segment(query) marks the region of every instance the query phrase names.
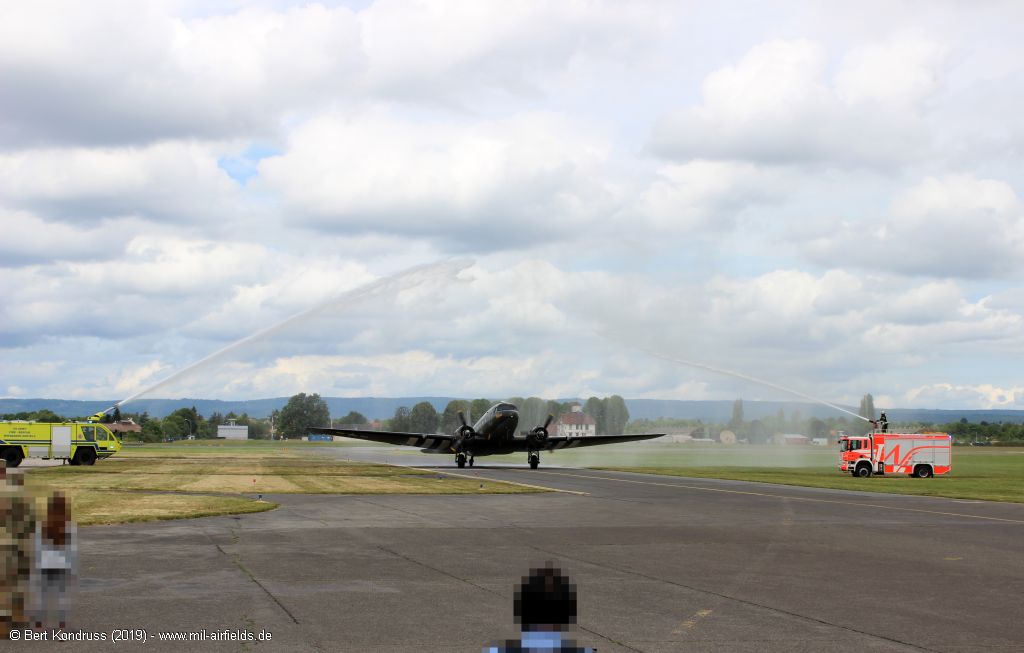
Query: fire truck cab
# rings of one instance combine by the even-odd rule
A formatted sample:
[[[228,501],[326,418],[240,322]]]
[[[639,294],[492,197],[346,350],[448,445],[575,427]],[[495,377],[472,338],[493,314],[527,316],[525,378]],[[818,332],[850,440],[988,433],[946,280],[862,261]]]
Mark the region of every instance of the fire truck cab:
[[[869,477],[873,474],[905,474],[919,478],[929,478],[935,475],[943,475],[951,472],[951,437],[946,433],[908,434],[873,431],[860,436],[843,436],[839,438],[840,457],[839,470],[860,477]]]

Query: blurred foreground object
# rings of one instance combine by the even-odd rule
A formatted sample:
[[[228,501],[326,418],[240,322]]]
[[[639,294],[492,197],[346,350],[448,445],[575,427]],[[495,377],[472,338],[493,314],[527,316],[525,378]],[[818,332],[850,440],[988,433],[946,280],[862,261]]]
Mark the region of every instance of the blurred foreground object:
[[[509,640],[499,645],[493,645],[484,649],[485,653],[595,653],[595,649],[579,647],[574,640],[568,639],[566,634],[574,628],[577,620],[577,593],[575,584],[549,561],[544,567],[531,568],[529,575],[522,578],[522,584],[516,589],[514,601],[514,614],[516,622],[521,625],[522,633],[520,640]]]
[[[47,500],[47,513],[45,519],[35,528],[34,547],[34,559],[32,591],[34,620],[37,628],[57,622],[59,628],[67,627],[69,604],[69,590],[77,577],[78,542],[76,525],[71,521],[69,506],[66,498],[61,492],[57,492]]]
[[[8,475],[6,463],[0,459],[0,636],[6,637],[11,630],[28,625],[27,603],[32,555],[32,535],[36,525],[35,519],[34,500],[26,493],[21,475]]]

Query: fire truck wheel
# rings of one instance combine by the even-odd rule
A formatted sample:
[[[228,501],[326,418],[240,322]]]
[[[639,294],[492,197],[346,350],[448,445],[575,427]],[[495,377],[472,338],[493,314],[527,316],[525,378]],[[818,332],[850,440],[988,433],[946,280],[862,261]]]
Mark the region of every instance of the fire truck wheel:
[[[71,464],[86,465],[93,465],[96,459],[96,455],[94,450],[90,448],[81,448],[77,450]]]
[[[866,464],[861,464],[856,467],[855,471],[855,475],[862,478],[866,478],[872,476],[872,471],[870,465]]]
[[[914,470],[914,476],[918,478],[929,478],[933,476],[933,472],[930,466],[926,465],[918,465]]]
[[[8,468],[14,468],[19,466],[23,459],[22,451],[16,447],[6,447],[0,456],[5,462]]]

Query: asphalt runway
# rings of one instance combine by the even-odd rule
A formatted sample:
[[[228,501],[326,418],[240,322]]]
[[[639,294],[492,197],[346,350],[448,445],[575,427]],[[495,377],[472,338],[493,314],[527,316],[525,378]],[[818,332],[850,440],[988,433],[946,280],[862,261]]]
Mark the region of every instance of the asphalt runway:
[[[83,577],[70,628],[92,632],[145,628],[149,642],[118,644],[121,650],[428,651],[479,651],[488,642],[515,636],[511,605],[514,587],[528,568],[552,559],[571,575],[579,590],[578,642],[605,651],[1024,651],[1024,505],[962,501],[549,467],[536,470],[507,466],[452,470],[447,458],[430,458],[443,463],[437,472],[542,485],[563,491],[532,495],[418,496],[285,495],[272,497],[282,508],[255,515],[81,529]],[[201,632],[271,632],[271,645],[211,642],[162,644],[155,639],[159,631]],[[18,642],[9,650],[110,650],[110,644]],[[357,457],[394,456],[394,450],[365,448]],[[351,458],[354,452],[333,448],[333,454]]]

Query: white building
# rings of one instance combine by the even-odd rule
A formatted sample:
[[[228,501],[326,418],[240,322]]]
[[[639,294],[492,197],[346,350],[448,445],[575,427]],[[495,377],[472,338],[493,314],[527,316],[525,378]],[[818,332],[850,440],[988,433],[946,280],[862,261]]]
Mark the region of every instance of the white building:
[[[555,428],[551,435],[576,437],[581,436],[591,436],[596,434],[596,422],[593,418],[582,411],[582,406],[575,402],[571,407],[571,412],[560,415],[555,423]]]
[[[236,425],[235,420],[230,420],[227,424],[218,425],[217,432],[217,438],[236,440],[248,440],[248,425]]]

